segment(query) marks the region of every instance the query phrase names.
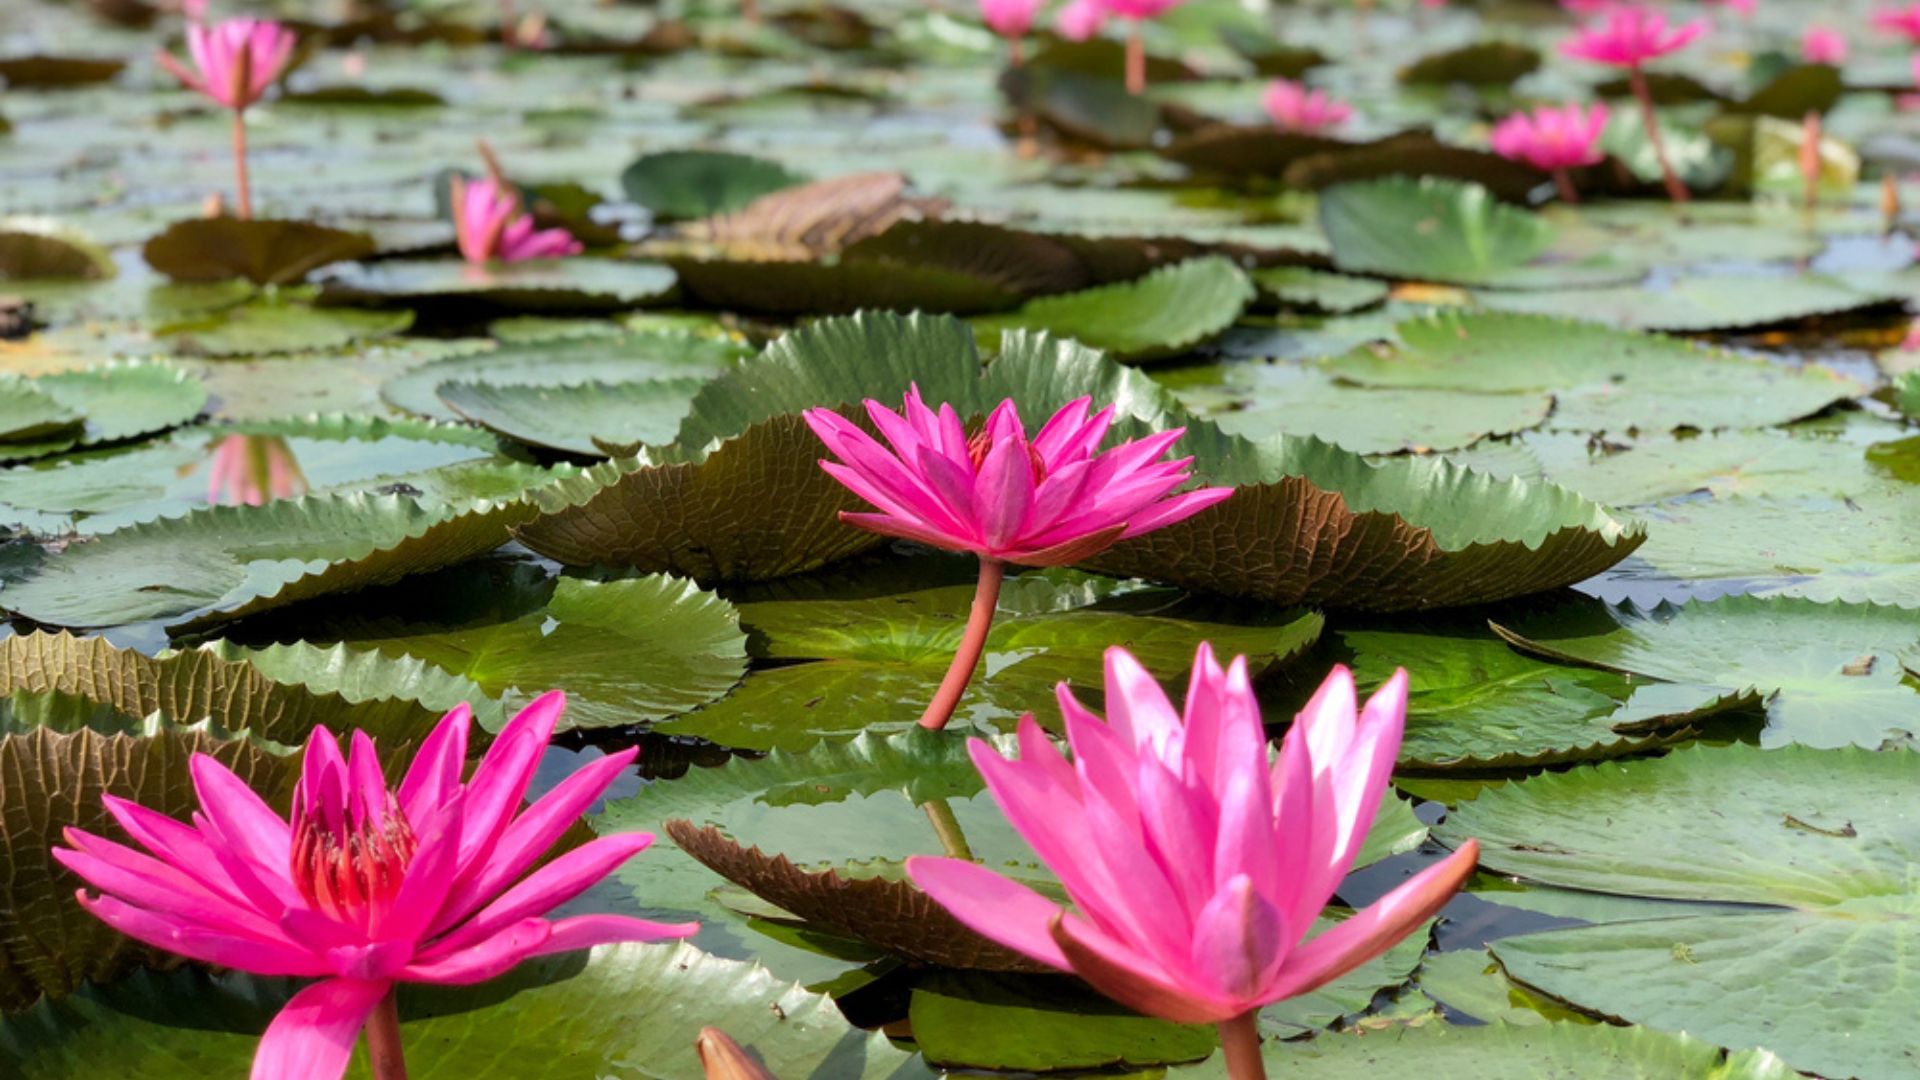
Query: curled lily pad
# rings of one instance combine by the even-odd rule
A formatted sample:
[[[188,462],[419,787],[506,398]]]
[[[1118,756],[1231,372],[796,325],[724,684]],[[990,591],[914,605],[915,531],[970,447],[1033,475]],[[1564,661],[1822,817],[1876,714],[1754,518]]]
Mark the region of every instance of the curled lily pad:
[[[224,216],[177,222],[145,244],[142,253],[149,265],[177,282],[219,282],[239,277],[259,285],[282,285],[302,281],[311,271],[328,264],[364,258],[374,253],[375,245],[368,236],[301,221],[255,219],[247,220]]]
[[[116,268],[110,255],[93,243],[47,222],[14,218],[0,220],[0,282],[39,280],[74,281],[99,280],[115,276]]]
[[[160,361],[127,361],[27,378],[0,374],[0,393],[11,389],[24,407],[42,398],[51,399],[62,415],[78,416],[83,422],[78,429],[54,428],[39,436],[15,438],[0,444],[0,460],[24,460],[83,446],[121,441],[184,423],[199,415],[208,398],[204,385],[182,368]]]

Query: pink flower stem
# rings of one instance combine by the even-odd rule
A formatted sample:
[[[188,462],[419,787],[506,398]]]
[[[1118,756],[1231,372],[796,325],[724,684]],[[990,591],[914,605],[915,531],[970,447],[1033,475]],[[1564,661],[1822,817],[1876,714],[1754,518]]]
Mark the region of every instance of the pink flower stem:
[[[364,1031],[374,1080],[408,1080],[401,1041],[395,992],[390,989],[369,1019]]]
[[[236,176],[236,214],[239,219],[246,220],[252,218],[252,208],[247,160],[248,146],[244,110],[235,109],[232,118],[232,137]]]
[[[1571,205],[1580,202],[1577,190],[1568,171],[1564,169],[1553,169],[1553,177],[1561,200]]]
[[[1257,1025],[1257,1010],[1251,1010],[1217,1025],[1225,1060],[1226,1072],[1229,1080],[1266,1080],[1266,1073],[1260,1049],[1260,1037]]]
[[[920,726],[932,730],[942,730],[950,720],[980,660],[993,619],[1005,572],[1005,563],[982,556],[979,561],[979,578],[967,623],[956,655],[940,686],[919,721]]]
[[[1662,173],[1664,185],[1671,200],[1676,203],[1686,203],[1689,199],[1689,193],[1677,176],[1670,162],[1659,127],[1652,95],[1643,70],[1637,64],[1628,70],[1630,85],[1639,103],[1647,135]]]
[[[1145,49],[1141,21],[1137,19],[1131,22],[1129,34],[1126,41],[1125,70],[1126,87],[1129,94],[1137,96],[1144,93],[1147,86]]]
[[[940,841],[944,855],[973,862],[974,856],[957,819],[947,801],[941,797],[923,802],[922,807]]]

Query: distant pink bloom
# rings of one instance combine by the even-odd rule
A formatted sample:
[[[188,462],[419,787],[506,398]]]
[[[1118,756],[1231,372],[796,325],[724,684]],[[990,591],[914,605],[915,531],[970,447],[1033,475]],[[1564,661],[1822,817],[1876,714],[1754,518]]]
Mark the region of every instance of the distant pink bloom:
[[[1421,6],[1436,9],[1441,8],[1446,6],[1448,0],[1419,0]]]
[[[1186,1024],[1240,1020],[1267,1004],[1312,991],[1381,953],[1433,916],[1456,891],[1475,865],[1478,845],[1472,840],[1338,925],[1308,939],[1312,926],[1353,865],[1391,780],[1404,725],[1408,676],[1401,670],[1359,710],[1352,676],[1338,666],[1296,719],[1273,759],[1244,656],[1224,672],[1204,643],[1196,658],[1182,713],[1174,709],[1155,678],[1122,648],[1106,652],[1106,721],[1082,707],[1064,683],[1057,695],[1073,756],[1067,762],[1030,714],[1019,723],[1019,760],[1005,760],[981,739],[970,740],[969,751],[996,803],[1066,891],[1071,909],[982,865],[960,859],[913,857],[906,864],[911,880],[972,930],[1042,963],[1078,975],[1111,999],[1139,1011]]]
[[[1111,406],[1089,416],[1090,398],[1079,398],[1058,411],[1030,441],[1012,400],[996,406],[980,433],[969,439],[953,406],[943,404],[937,414],[923,403],[916,385],[906,393],[902,414],[869,399],[864,408],[887,446],[829,408],[807,410],[805,420],[839,461],[821,461],[822,468],[881,512],[840,514],[842,520],[864,529],[1003,562],[1034,566],[1062,565],[1089,558],[1117,542],[1178,522],[1230,496],[1232,488],[1207,488],[1172,495],[1189,477],[1190,458],[1162,462],[1161,457],[1184,433],[1184,427],[1159,433],[1100,452],[1099,447],[1115,415]]]
[[[1540,106],[1530,112],[1513,113],[1497,124],[1491,134],[1491,146],[1499,156],[1526,163],[1546,172],[1584,167],[1600,162],[1605,156],[1598,144],[1610,118],[1606,106],[1597,103],[1587,108],[1572,103],[1563,107]]]
[[[1152,19],[1179,5],[1183,0],[1099,0],[1106,12],[1114,17],[1138,21]]]
[[[1560,5],[1562,9],[1579,16],[1586,17],[1604,12],[1627,1],[1628,0],[1560,0]]]
[[[1706,0],[1710,5],[1721,6],[1745,16],[1751,16],[1757,11],[1757,0]]]
[[[1849,52],[1848,38],[1838,30],[1823,26],[1810,26],[1804,31],[1801,42],[1802,56],[1807,63],[1816,64],[1839,65],[1846,63]]]
[[[1078,42],[1088,40],[1099,33],[1109,15],[1101,0],[1071,0],[1056,13],[1054,27],[1055,33],[1066,40]]]
[[[983,22],[998,35],[1008,38],[1018,38],[1028,33],[1043,0],[980,0],[979,6]]]
[[[1875,28],[1904,36],[1914,43],[1920,44],[1920,1],[1900,7],[1880,8],[1872,14],[1872,24]]]
[[[1560,51],[1567,56],[1609,66],[1632,68],[1685,47],[1707,31],[1707,22],[1700,20],[1670,27],[1665,15],[1650,8],[1638,5],[1609,8],[1601,23],[1586,27],[1560,45]]]
[[[398,787],[385,781],[372,739],[355,731],[347,756],[327,728],[316,728],[306,745],[290,821],[281,818],[235,774],[209,756],[196,754],[189,765],[202,810],[187,824],[109,795],[107,812],[150,854],[71,828],[53,855],[101,893],[79,892],[81,906],[127,936],[202,963],[263,975],[321,979],[293,995],[263,1036],[253,1063],[253,1080],[335,1080],[345,1074],[359,1031],[398,982],[468,985],[495,978],[528,958],[607,943],[684,937],[698,928],[613,915],[587,915],[551,920],[540,917],[576,897],[652,842],[650,834],[621,834],[594,839],[528,873],[538,860],[634,759],[636,749],[617,752],[586,765],[522,813],[517,813],[564,707],[564,695],[554,691],[534,701],[506,724],[465,784],[462,780],[470,726],[468,706],[458,706],[430,733]]]
[[[1263,108],[1280,131],[1302,134],[1319,134],[1339,126],[1351,117],[1352,109],[1348,104],[1334,100],[1323,90],[1309,90],[1301,83],[1284,79],[1274,79],[1268,83],[1262,98]]]
[[[533,217],[522,210],[517,197],[490,178],[469,180],[457,176],[452,179],[451,200],[459,250],[469,263],[477,265],[557,258],[579,254],[585,248],[564,229],[537,230]]]
[[[158,53],[155,60],[189,88],[232,110],[241,111],[255,103],[282,73],[297,42],[296,34],[275,22],[236,17],[209,27],[196,22],[187,26],[186,37],[194,67],[192,71],[165,50]]]
[[[221,439],[215,444],[209,468],[207,500],[211,504],[258,506],[272,500],[294,497],[307,493],[307,482],[284,438],[270,436],[232,435]]]

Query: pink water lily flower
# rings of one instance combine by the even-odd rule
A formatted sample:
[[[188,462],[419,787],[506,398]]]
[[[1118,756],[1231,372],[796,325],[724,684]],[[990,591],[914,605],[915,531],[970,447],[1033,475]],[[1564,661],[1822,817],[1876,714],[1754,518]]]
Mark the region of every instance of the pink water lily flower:
[[[581,768],[524,811],[516,814],[564,708],[564,695],[554,691],[533,701],[506,725],[465,783],[462,778],[472,717],[464,704],[447,714],[423,743],[403,781],[388,785],[369,736],[355,731],[346,756],[329,730],[316,727],[305,748],[290,821],[282,819],[236,775],[207,755],[196,755],[189,766],[202,809],[189,824],[108,795],[106,810],[147,853],[71,828],[55,857],[100,893],[79,892],[81,905],[123,934],[193,960],[263,975],[320,979],[295,994],[270,1024],[255,1054],[252,1080],[334,1080],[343,1075],[364,1026],[378,1077],[405,1075],[380,1064],[399,1061],[398,1031],[391,993],[396,982],[467,985],[497,977],[527,958],[614,942],[644,942],[687,936],[698,924],[663,924],[622,916],[541,917],[577,896],[652,842],[651,834],[598,837],[528,874],[529,869],[635,758],[634,748],[607,756]]]
[[[231,435],[220,439],[214,447],[209,467],[207,499],[210,504],[259,506],[269,501],[297,496],[307,492],[307,482],[285,439],[280,437],[251,435]]]
[[[1301,83],[1279,77],[1269,82],[1262,96],[1263,107],[1277,128],[1283,132],[1316,135],[1338,127],[1352,116],[1352,108],[1348,104],[1334,100],[1323,90],[1309,90]]]
[[[1877,29],[1904,36],[1912,43],[1920,44],[1920,3],[1910,3],[1902,7],[1892,7],[1877,9],[1872,16],[1871,23]]]
[[[1054,23],[1054,32],[1064,39],[1076,42],[1089,40],[1100,32],[1109,16],[1102,0],[1071,0],[1057,11]]]
[[[1495,126],[1491,134],[1491,146],[1499,156],[1529,164],[1554,176],[1562,198],[1569,203],[1579,199],[1567,170],[1594,165],[1606,157],[1598,142],[1607,128],[1609,114],[1605,105],[1596,103],[1587,109],[1573,103],[1562,107],[1542,106],[1508,116]]]
[[[878,512],[841,512],[840,519],[859,528],[980,557],[980,579],[970,618],[953,666],[919,722],[930,728],[944,727],[977,664],[991,621],[1007,563],[1054,567],[1088,559],[1114,544],[1181,521],[1231,496],[1233,488],[1215,487],[1173,494],[1190,479],[1191,458],[1160,460],[1186,431],[1176,428],[1099,451],[1116,412],[1112,406],[1090,414],[1091,398],[1079,398],[1057,411],[1030,440],[1012,399],[1001,402],[971,439],[950,403],[935,412],[922,401],[917,385],[908,390],[900,414],[868,399],[864,409],[886,446],[831,409],[807,410],[805,420],[838,460],[819,463],[831,476],[874,506]]]
[[[235,212],[241,219],[252,217],[251,195],[247,163],[245,113],[282,74],[298,41],[294,33],[276,22],[238,17],[209,27],[194,21],[185,32],[194,69],[190,69],[164,50],[157,54],[156,61],[187,87],[228,108],[233,114],[231,132],[236,173]]]
[[[1632,68],[1682,49],[1705,33],[1708,24],[1702,19],[1671,27],[1664,14],[1650,7],[1632,5],[1609,8],[1600,22],[1582,29],[1560,45],[1560,51],[1567,56],[1609,66]]]
[[[455,175],[451,182],[451,202],[459,251],[470,264],[479,265],[559,258],[579,254],[584,246],[564,229],[537,230],[533,217],[522,210],[518,197],[506,186],[490,178],[469,180]]]
[[[1135,1010],[1177,1022],[1218,1024],[1235,1080],[1260,1075],[1255,1014],[1264,1005],[1311,991],[1383,952],[1432,917],[1459,888],[1478,858],[1472,841],[1337,925],[1309,939],[1307,935],[1355,861],[1388,785],[1402,737],[1408,677],[1400,670],[1359,709],[1352,677],[1338,666],[1296,719],[1273,760],[1244,656],[1223,671],[1207,645],[1199,647],[1183,712],[1174,710],[1157,681],[1123,648],[1108,650],[1105,675],[1107,718],[1104,722],[1080,705],[1064,683],[1057,693],[1073,761],[1066,761],[1030,715],[1020,721],[1018,760],[1006,760],[980,739],[969,742],[970,753],[998,807],[1065,888],[1072,910],[986,867],[963,859],[914,856],[906,865],[913,882],[974,931],[1049,966],[1076,974],[1108,997]]]
[[[1811,64],[1824,64],[1837,66],[1846,63],[1850,49],[1847,37],[1837,29],[1823,26],[1810,26],[1804,31],[1801,42],[1802,59]]]
[[[1025,35],[1030,29],[1041,5],[1042,0],[980,0],[979,9],[983,20],[988,27],[1001,37],[1015,39]]]

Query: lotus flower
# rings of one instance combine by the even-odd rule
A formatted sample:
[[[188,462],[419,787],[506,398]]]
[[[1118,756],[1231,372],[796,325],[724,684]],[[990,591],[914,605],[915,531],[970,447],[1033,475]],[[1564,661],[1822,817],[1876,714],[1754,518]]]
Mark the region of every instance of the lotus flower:
[[[1873,13],[1871,21],[1874,28],[1905,36],[1911,43],[1920,44],[1920,3],[1910,3],[1902,7],[1880,8]]]
[[[1179,4],[1183,0],[1098,0],[1106,14],[1129,21],[1125,60],[1125,78],[1128,91],[1135,95],[1143,94],[1146,87],[1146,58],[1142,25],[1144,21],[1155,18]]]
[[[1660,131],[1657,115],[1643,68],[1644,62],[1684,48],[1706,31],[1707,23],[1698,20],[1677,26],[1669,26],[1664,14],[1642,5],[1625,5],[1607,9],[1603,22],[1586,28],[1560,45],[1562,54],[1604,65],[1625,68],[1641,112],[1648,139],[1661,168],[1665,188],[1673,202],[1684,203],[1689,194],[1672,167]]]
[[[1823,26],[1809,26],[1803,34],[1801,44],[1802,59],[1811,64],[1841,65],[1846,62],[1849,52],[1848,38],[1838,30]]]
[[[1553,175],[1565,202],[1577,202],[1577,194],[1567,170],[1597,164],[1606,156],[1597,143],[1606,130],[1609,114],[1605,105],[1597,104],[1585,109],[1575,103],[1559,108],[1541,106],[1528,113],[1515,113],[1498,123],[1491,133],[1491,145],[1496,153],[1508,159],[1524,162]]]
[[[1055,14],[1054,32],[1064,39],[1077,42],[1089,40],[1099,33],[1109,15],[1101,0],[1071,0]]]
[[[478,266],[494,262],[513,262],[564,257],[580,253],[584,247],[564,229],[537,230],[533,217],[522,210],[517,196],[506,186],[488,177],[469,181],[456,175],[451,182],[451,202],[459,250],[469,263]]]
[[[1296,719],[1273,762],[1244,656],[1224,671],[1204,643],[1198,651],[1183,712],[1176,712],[1155,679],[1123,648],[1106,652],[1106,722],[1084,709],[1063,683],[1057,695],[1073,757],[1066,761],[1029,714],[1020,721],[1018,760],[1005,760],[982,740],[969,742],[971,757],[1008,820],[1061,881],[1074,911],[977,863],[955,858],[913,857],[906,865],[912,881],[969,928],[1036,961],[1076,974],[1121,1005],[1175,1022],[1220,1024],[1232,1077],[1260,1076],[1254,1013],[1264,1005],[1311,991],[1383,952],[1435,914],[1460,886],[1478,858],[1473,840],[1334,927],[1307,940],[1309,930],[1352,866],[1390,780],[1403,729],[1408,677],[1400,670],[1358,710],[1352,677],[1338,666]]]
[[[981,575],[971,617],[953,668],[920,723],[943,728],[973,671],[989,629],[1006,562],[1031,566],[1063,565],[1089,558],[1118,542],[1181,521],[1230,496],[1231,488],[1206,488],[1172,495],[1189,477],[1190,458],[1160,461],[1186,429],[1174,429],[1097,452],[1115,414],[1111,406],[1089,416],[1091,398],[1076,399],[1054,414],[1030,441],[1012,400],[997,405],[978,434],[969,439],[953,406],[943,404],[937,414],[925,405],[916,386],[907,392],[901,414],[869,399],[864,408],[887,446],[829,408],[808,410],[804,419],[839,461],[821,461],[821,467],[879,512],[841,513],[841,520],[867,530],[979,556]]]
[[[1308,90],[1302,83],[1284,79],[1274,79],[1268,83],[1262,99],[1263,107],[1278,129],[1285,132],[1312,135],[1319,134],[1343,124],[1352,115],[1352,108],[1345,103],[1333,100],[1324,90]]]
[[[207,499],[210,504],[259,506],[269,501],[303,495],[307,490],[307,483],[285,439],[271,436],[231,435],[221,439],[215,444],[210,464]]]
[[[194,21],[185,32],[194,69],[190,70],[165,50],[157,54],[156,61],[187,87],[206,96],[233,112],[232,129],[236,174],[236,214],[242,218],[251,218],[251,202],[247,163],[245,113],[283,73],[297,42],[296,34],[275,22],[237,17],[209,27]]]
[[[1029,31],[1041,5],[1041,0],[980,0],[979,9],[983,20],[996,34],[1009,39],[1018,39]]]
[[[528,873],[533,864],[634,759],[634,748],[601,758],[577,771],[523,813],[515,815],[564,708],[564,695],[552,691],[534,701],[508,722],[466,783],[461,782],[471,719],[465,704],[447,714],[425,741],[399,786],[387,785],[371,738],[357,731],[345,756],[330,731],[317,727],[306,744],[290,822],[279,817],[233,773],[205,754],[189,764],[202,809],[189,825],[108,795],[105,808],[150,855],[73,828],[54,855],[101,894],[78,893],[82,906],[123,934],[194,960],[262,975],[319,978],[293,996],[269,1026],[255,1054],[252,1080],[334,1080],[344,1074],[358,1034],[366,1026],[376,1069],[399,1058],[391,991],[397,982],[464,985],[487,981],[531,957],[612,942],[646,942],[689,935],[697,924],[661,924],[623,916],[540,917],[580,894],[652,842],[648,833],[597,838]]]

